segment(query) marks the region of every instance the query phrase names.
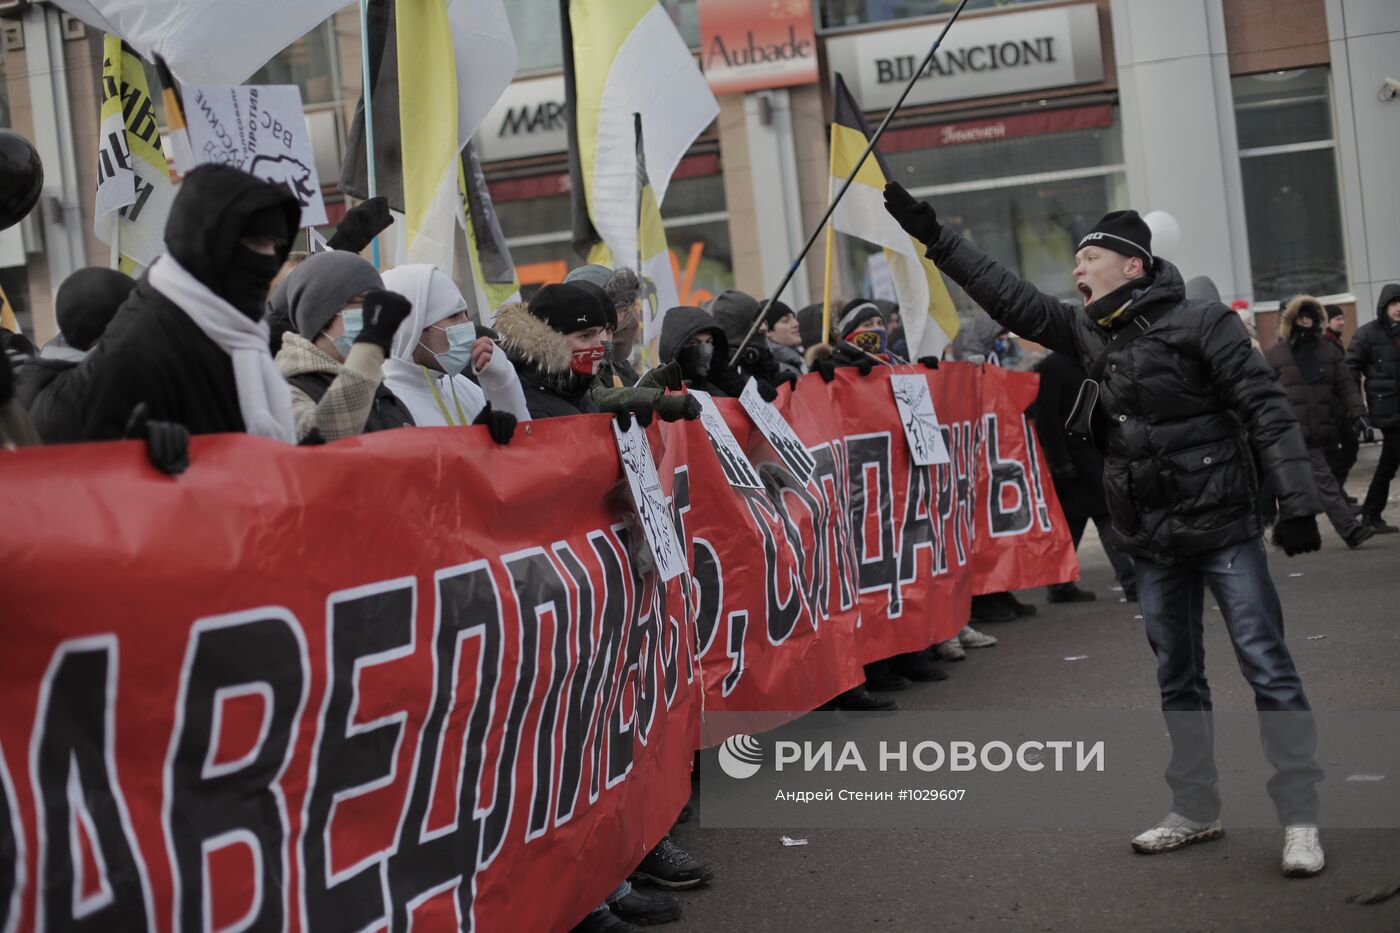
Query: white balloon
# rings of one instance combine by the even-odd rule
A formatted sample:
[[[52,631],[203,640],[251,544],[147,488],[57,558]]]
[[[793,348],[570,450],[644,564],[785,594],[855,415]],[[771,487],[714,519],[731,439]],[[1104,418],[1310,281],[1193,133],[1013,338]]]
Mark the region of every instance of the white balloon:
[[[1142,217],[1152,232],[1152,252],[1156,255],[1168,260],[1173,260],[1180,242],[1180,227],[1176,219],[1165,211],[1155,210]]]

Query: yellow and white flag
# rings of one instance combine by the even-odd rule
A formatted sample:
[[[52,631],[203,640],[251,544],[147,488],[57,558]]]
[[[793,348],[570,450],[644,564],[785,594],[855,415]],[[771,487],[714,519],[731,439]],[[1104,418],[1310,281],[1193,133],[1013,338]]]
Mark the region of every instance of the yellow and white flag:
[[[163,232],[175,192],[161,145],[158,120],[142,63],[131,48],[114,35],[106,35],[104,45],[97,184],[94,227],[97,238],[120,252],[119,269],[136,277],[165,250]]]
[[[666,312],[679,304],[679,291],[658,203],[648,175],[641,115],[635,114],[637,186],[637,263],[643,287],[642,340],[644,351],[651,354],[650,362],[657,362],[661,330]]]
[[[901,312],[901,319],[911,359],[939,355],[958,333],[958,317],[947,288],[935,265],[924,256],[924,247],[907,234],[884,209],[883,190],[890,171],[877,148],[863,164],[854,181],[834,213],[832,223],[837,231],[882,246],[888,261]],[[832,125],[832,196],[854,167],[872,136],[859,108],[838,73],[834,90],[834,121]]]
[[[674,169],[696,138],[718,116],[719,106],[693,55],[665,10],[654,0],[567,0],[565,30],[570,54],[566,56],[566,92],[569,96],[573,152],[590,222],[618,264],[630,264],[638,253],[638,198],[635,114],[641,113],[646,125],[644,156],[657,206],[663,203]]]

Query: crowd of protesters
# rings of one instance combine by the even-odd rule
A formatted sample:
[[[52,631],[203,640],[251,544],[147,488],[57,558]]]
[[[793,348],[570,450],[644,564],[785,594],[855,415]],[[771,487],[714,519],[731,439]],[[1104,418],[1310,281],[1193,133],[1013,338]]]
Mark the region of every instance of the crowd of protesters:
[[[821,304],[794,310],[776,301],[764,311],[756,340],[744,341],[760,310],[760,300],[731,288],[700,307],[668,308],[659,341],[658,366],[637,370],[643,286],[634,272],[587,264],[521,302],[496,308],[489,328],[443,269],[411,264],[382,273],[358,254],[393,221],[382,198],[352,208],[325,253],[292,253],[301,217],[290,192],[229,167],[203,166],[189,174],[175,200],[166,233],[167,252],[138,281],[107,269],[82,269],[62,284],[55,299],[59,335],[37,352],[16,344],[0,372],[0,440],[7,446],[133,438],[144,441],[152,464],[171,475],[187,469],[189,435],[239,431],[296,444],[319,444],[367,433],[414,426],[485,425],[491,444],[509,444],[520,421],[588,413],[610,413],[626,424],[699,418],[700,405],[688,388],[736,398],[751,378],[767,400],[808,372],[831,382],[840,367],[866,374],[908,358],[897,305],[858,299],[834,306],[827,334]],[[1394,530],[1382,517],[1400,454],[1400,288],[1392,284],[1382,292],[1377,319],[1363,326],[1343,349],[1341,312],[1304,295],[1288,303],[1267,359],[1302,428],[1308,465],[1329,518],[1349,547]],[[1042,377],[1036,428],[1076,545],[1092,520],[1125,599],[1136,601],[1142,564],[1123,549],[1105,493],[1105,454],[1064,427],[1088,374],[1069,331],[1050,333],[1019,310],[1011,284],[979,282],[970,248],[905,203],[890,209],[956,279],[967,275],[970,294],[998,317],[980,313],[964,326],[949,355],[984,365],[1033,366]],[[976,627],[1034,615],[1038,609],[1007,592],[976,597],[970,624],[949,641],[866,666],[866,683],[831,700],[830,708],[887,711],[910,682],[946,680],[944,665],[997,642]],[[714,871],[666,837],[579,927],[586,930],[621,930],[680,917],[674,897],[635,890],[631,879],[666,891],[705,885]],[[1360,439],[1378,430],[1384,438],[1379,466],[1363,503],[1344,493]],[[1096,595],[1068,580],[1047,592],[1050,603],[1088,602]],[[1008,327],[1055,347],[1046,355],[1027,353]],[[1099,297],[1110,320],[1126,291]],[[914,361],[936,369],[938,359]]]

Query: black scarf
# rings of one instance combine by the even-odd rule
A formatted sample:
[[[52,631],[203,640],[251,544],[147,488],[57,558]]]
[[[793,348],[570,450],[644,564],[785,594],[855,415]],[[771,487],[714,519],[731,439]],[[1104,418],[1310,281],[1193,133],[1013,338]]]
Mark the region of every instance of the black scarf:
[[[1130,303],[1136,300],[1150,287],[1152,279],[1146,275],[1120,286],[1116,289],[1084,306],[1084,313],[1096,324],[1102,327],[1109,327],[1119,319]]]
[[[1295,332],[1291,342],[1294,358],[1305,384],[1315,384],[1323,380],[1323,368],[1319,353],[1318,336],[1314,329],[1300,329]]]

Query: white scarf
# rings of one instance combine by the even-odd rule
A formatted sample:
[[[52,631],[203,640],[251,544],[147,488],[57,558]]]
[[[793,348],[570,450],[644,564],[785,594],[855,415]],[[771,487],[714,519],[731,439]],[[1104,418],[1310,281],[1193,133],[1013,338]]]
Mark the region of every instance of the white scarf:
[[[290,392],[269,351],[269,327],[264,321],[255,322],[211,291],[167,253],[158,259],[147,272],[150,285],[185,312],[204,334],[230,356],[236,384],[237,397],[247,433],[295,444],[296,438]]]

